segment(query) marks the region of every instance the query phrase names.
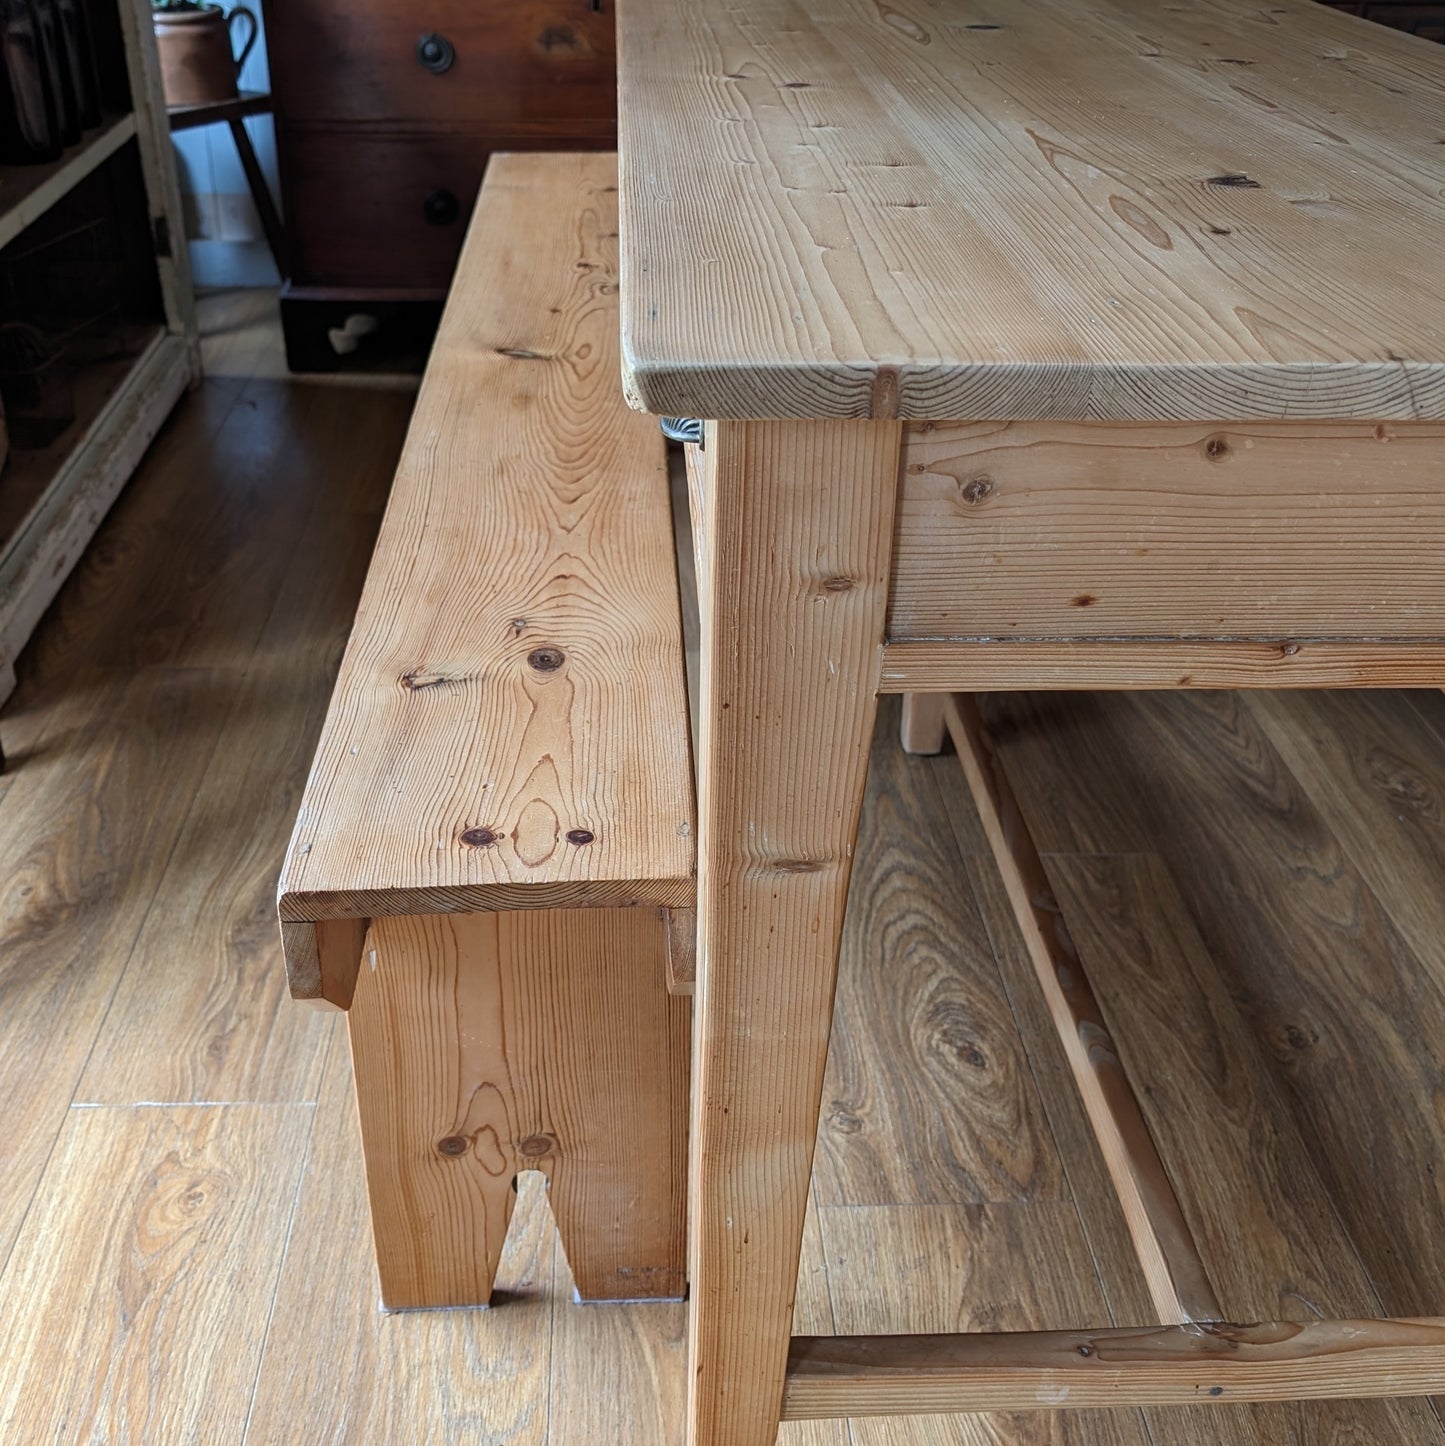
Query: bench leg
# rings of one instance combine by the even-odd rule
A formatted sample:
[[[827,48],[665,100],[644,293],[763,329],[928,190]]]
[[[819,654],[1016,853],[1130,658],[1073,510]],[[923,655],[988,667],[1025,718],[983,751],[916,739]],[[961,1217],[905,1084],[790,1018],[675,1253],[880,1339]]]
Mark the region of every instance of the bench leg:
[[[942,752],[945,738],[945,705],[947,694],[904,694],[900,734],[903,751],[911,755],[933,755]]]
[[[684,1235],[689,1004],[665,990],[666,927],[660,911],[637,908],[416,916],[374,920],[349,1019],[383,1305],[393,1309],[487,1304],[512,1209],[516,1174],[534,1168],[549,1176],[549,1197],[581,1299],[680,1299],[685,1287]]]

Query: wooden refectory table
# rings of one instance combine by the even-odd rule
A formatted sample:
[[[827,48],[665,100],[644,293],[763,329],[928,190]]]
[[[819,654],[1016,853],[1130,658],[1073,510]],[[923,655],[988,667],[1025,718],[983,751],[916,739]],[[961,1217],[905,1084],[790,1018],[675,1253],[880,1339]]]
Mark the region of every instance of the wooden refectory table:
[[[1414,685],[1445,684],[1445,300],[1437,283],[1445,214],[1445,50],[1297,0],[691,0],[623,0],[619,10],[623,372],[630,402],[645,411],[706,421],[699,471],[703,688],[698,756],[700,860],[691,1186],[689,1440],[695,1446],[765,1446],[788,1415],[1445,1391],[1445,1321],[1227,1325],[1087,992],[1047,925],[1047,883],[966,694],[986,689]],[[840,932],[875,699],[905,692],[913,747],[953,735],[1132,1228],[1161,1319],[1138,1330],[1068,1336],[791,1339],[792,1298],[818,1113]]]

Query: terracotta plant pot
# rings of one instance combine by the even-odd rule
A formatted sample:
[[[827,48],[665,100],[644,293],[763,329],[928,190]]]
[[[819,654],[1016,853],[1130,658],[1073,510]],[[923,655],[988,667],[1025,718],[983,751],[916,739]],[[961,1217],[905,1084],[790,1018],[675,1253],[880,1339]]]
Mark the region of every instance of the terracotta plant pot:
[[[257,38],[260,29],[254,14],[244,6],[235,6],[228,15],[217,6],[206,5],[196,9],[155,9],[153,14],[165,99],[169,106],[191,106],[220,102],[237,97],[237,76]],[[239,16],[249,21],[251,30],[238,56],[232,53],[231,27]]]

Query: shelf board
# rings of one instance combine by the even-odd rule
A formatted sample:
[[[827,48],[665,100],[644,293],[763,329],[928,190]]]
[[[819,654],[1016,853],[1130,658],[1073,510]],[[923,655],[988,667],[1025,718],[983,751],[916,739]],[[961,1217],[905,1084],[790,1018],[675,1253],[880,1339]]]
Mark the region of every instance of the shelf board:
[[[130,326],[119,355],[82,366],[73,378],[75,418],[65,430],[44,448],[25,449],[12,446],[9,457],[0,471],[0,566],[16,538],[20,537],[44,503],[49,488],[79,444],[125,384],[140,358],[165,330],[158,324],[148,327]]]
[[[77,379],[77,419],[49,448],[33,451],[13,451],[0,476],[0,492],[10,496],[3,513],[13,530],[0,538],[0,677],[21,648],[182,391],[194,375],[190,341],[156,326],[139,340],[136,354],[94,365]]]
[[[236,96],[223,101],[192,105],[167,106],[167,114],[170,130],[174,132],[272,112],[272,96],[268,92],[242,91]]]
[[[0,246],[6,245],[43,215],[46,211],[136,134],[136,121],[133,111],[110,117],[73,147],[66,149],[57,161],[44,165],[0,166]]]

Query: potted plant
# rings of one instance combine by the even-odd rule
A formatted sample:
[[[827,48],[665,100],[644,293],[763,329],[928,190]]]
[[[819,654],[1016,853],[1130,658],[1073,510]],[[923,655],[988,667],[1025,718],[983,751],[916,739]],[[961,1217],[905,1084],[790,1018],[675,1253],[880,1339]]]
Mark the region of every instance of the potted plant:
[[[258,37],[259,24],[254,13],[243,5],[234,6],[228,14],[220,6],[200,0],[153,0],[152,9],[165,98],[169,106],[193,106],[220,102],[237,97],[237,76]],[[234,55],[231,28],[239,16],[248,20],[251,29],[238,55]]]

